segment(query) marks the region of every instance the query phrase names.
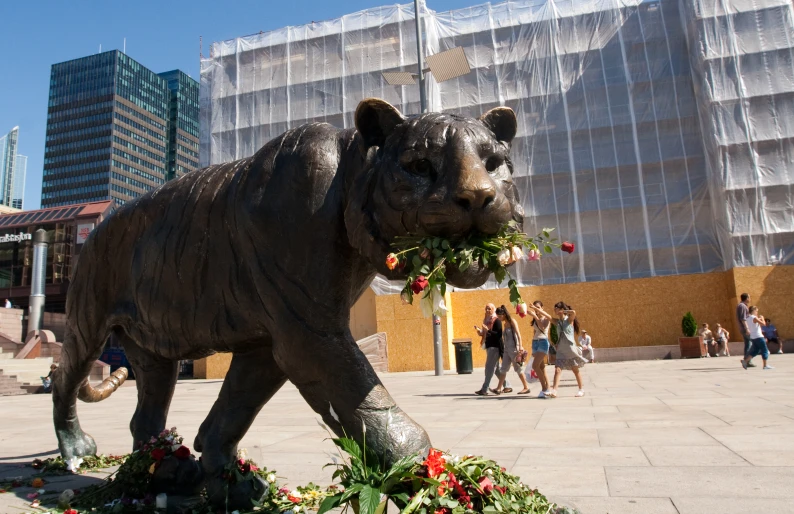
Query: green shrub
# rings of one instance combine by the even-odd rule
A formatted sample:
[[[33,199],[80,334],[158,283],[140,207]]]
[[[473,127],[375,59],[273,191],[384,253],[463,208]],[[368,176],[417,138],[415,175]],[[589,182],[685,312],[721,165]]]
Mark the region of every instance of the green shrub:
[[[685,337],[694,337],[697,332],[697,324],[691,312],[687,312],[682,321],[682,331]]]

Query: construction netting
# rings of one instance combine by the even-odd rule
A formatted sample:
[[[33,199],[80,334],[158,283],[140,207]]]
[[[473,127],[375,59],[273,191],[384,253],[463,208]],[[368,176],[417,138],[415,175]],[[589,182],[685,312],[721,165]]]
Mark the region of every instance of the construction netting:
[[[519,262],[514,273],[522,284],[551,284],[704,272],[737,266],[792,261],[792,170],[786,116],[791,108],[792,70],[790,39],[794,41],[790,2],[776,1],[733,2],[714,0],[699,2],[620,0],[528,0],[482,5],[438,14],[421,6],[426,55],[458,46],[463,47],[473,72],[438,85],[430,77],[427,85],[429,109],[475,116],[501,104],[516,110],[520,128],[513,144],[514,176],[525,212],[524,230],[530,233],[555,226],[559,236],[577,243],[575,253],[544,257],[541,262]],[[273,137],[308,121],[324,121],[343,128],[353,126],[353,111],[360,100],[373,95],[387,100],[408,115],[420,111],[417,86],[389,86],[382,77],[382,71],[415,71],[417,58],[413,5],[395,5],[358,12],[338,19],[278,30],[213,44],[211,56],[201,61],[202,163],[206,165],[248,157]],[[400,290],[381,279],[372,286],[379,294]],[[753,26],[741,16],[756,17]]]

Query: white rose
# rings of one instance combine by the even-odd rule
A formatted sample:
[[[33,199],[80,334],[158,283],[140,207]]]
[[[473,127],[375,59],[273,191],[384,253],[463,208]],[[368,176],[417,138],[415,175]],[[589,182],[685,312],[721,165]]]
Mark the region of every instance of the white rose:
[[[293,512],[298,513],[302,510],[300,506],[297,505],[292,508]]]
[[[512,261],[512,257],[510,249],[501,249],[497,254],[497,259],[500,265],[505,266],[509,265]]]
[[[523,257],[523,253],[521,247],[517,246],[512,246],[511,249],[511,253],[512,261],[515,262],[521,260]]]
[[[297,490],[295,490],[289,493],[289,494],[294,497],[298,498],[302,498],[302,496],[300,492]]]
[[[242,448],[244,449],[238,449],[237,455],[237,459],[239,460],[243,460],[244,462],[248,460],[248,457],[246,449]]]
[[[269,474],[268,476],[267,474],[266,480],[270,483],[274,483],[276,482],[276,478],[275,474]]]

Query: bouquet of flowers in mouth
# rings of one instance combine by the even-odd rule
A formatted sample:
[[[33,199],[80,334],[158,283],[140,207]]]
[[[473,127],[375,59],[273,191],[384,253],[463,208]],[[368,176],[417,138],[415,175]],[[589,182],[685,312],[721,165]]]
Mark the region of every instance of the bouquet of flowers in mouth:
[[[520,316],[526,315],[526,307],[518,290],[518,283],[510,274],[508,266],[524,258],[524,250],[529,261],[539,261],[543,253],[552,253],[555,246],[568,254],[575,250],[574,243],[560,242],[551,237],[552,228],[544,228],[539,235],[532,237],[519,231],[517,223],[512,220],[491,237],[473,233],[461,241],[452,241],[438,237],[403,236],[396,238],[392,245],[395,251],[387,255],[385,263],[389,269],[407,270],[408,274],[401,295],[403,303],[412,304],[414,295],[422,294],[420,305],[425,316],[445,314],[446,310],[443,299],[446,292],[445,264],[455,265],[460,272],[464,271],[475,263],[491,271],[499,284],[509,277],[510,300]]]

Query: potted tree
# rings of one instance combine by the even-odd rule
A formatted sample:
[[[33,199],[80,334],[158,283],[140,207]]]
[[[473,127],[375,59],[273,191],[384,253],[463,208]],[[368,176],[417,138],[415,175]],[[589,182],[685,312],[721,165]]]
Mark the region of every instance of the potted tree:
[[[679,343],[681,358],[698,357],[705,357],[706,354],[704,348],[702,337],[697,335],[697,324],[691,312],[687,312],[682,321],[682,329],[683,337],[679,337]]]

